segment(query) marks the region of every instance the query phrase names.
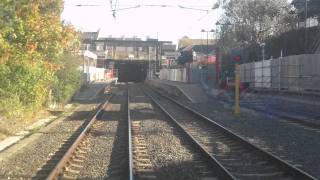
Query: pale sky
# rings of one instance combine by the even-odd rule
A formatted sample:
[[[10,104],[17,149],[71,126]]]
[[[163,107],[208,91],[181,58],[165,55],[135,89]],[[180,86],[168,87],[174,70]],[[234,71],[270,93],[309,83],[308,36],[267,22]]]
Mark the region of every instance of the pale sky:
[[[221,9],[211,10],[217,0],[113,0],[113,4],[117,1],[117,9],[141,5],[141,7],[116,12],[116,19],[112,16],[110,0],[65,0],[65,5],[62,17],[66,22],[69,22],[82,31],[95,31],[99,28],[102,35],[106,37],[110,35],[114,37],[122,37],[120,36],[130,37],[137,36],[141,38],[148,36],[151,38],[158,38],[161,40],[170,40],[176,43],[179,38],[186,36],[193,38],[206,38],[206,33],[201,33],[201,29],[210,30],[215,28],[215,24],[221,13]],[[209,13],[203,11],[180,8],[178,6],[190,8],[209,10]],[[149,5],[166,5],[171,7],[152,7]],[[80,4],[85,5],[100,5],[98,6],[75,6]],[[214,36],[211,32],[209,38]]]

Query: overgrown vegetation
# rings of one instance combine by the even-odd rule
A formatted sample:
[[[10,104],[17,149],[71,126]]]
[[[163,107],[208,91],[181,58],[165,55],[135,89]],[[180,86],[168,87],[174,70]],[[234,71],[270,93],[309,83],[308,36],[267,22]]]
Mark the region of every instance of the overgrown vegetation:
[[[77,69],[78,65],[75,55],[79,47],[78,34],[72,26],[63,23],[60,18],[63,5],[63,0],[7,0],[5,1],[0,1],[0,81],[0,115],[13,116],[22,116],[26,113],[32,113],[41,109],[48,99],[50,90],[54,90],[54,98],[60,102],[64,102],[80,87],[80,75]]]
[[[70,54],[63,56],[63,58],[61,58],[66,60],[67,61],[62,61],[62,66],[55,74],[58,79],[58,80],[55,85],[53,90],[53,94],[55,99],[55,101],[64,103],[69,101],[74,93],[74,92],[80,88],[81,84],[80,78],[81,80],[80,74],[78,69],[79,65],[79,60],[76,56],[72,56]]]
[[[300,19],[305,19],[306,14],[308,18],[311,17],[315,17],[319,19],[320,17],[320,1],[318,0],[293,0],[292,3],[297,10],[296,14],[297,13]],[[307,14],[306,12],[307,9]]]
[[[232,57],[236,55],[241,55],[241,63],[257,61],[262,60],[262,49],[264,49],[264,55],[265,59],[280,57],[281,53],[284,56],[294,55],[312,52],[314,49],[315,38],[320,30],[317,27],[305,29],[306,28],[298,28],[297,23],[303,19],[303,13],[305,6],[305,0],[293,0],[293,5],[286,0],[227,0],[224,5],[224,14],[219,21],[219,40],[218,44],[221,48],[222,56],[222,68],[226,75],[227,76],[232,76],[234,69],[234,62]],[[308,6],[309,13],[307,17],[317,17],[319,13],[317,0],[310,0]],[[305,34],[309,34],[306,39]]]
[[[291,5],[285,0],[229,0],[223,7],[225,11],[224,14],[219,21],[220,25],[220,46],[223,46],[222,50],[226,52],[234,48],[241,48],[248,45],[257,44],[263,43],[266,39],[271,37],[282,33],[294,28],[297,21],[294,15],[290,14]]]

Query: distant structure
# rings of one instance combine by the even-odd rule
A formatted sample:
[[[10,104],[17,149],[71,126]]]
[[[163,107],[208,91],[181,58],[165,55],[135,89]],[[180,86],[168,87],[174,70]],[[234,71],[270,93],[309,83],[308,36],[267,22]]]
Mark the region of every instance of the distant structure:
[[[118,61],[116,60],[122,61],[126,60],[159,61],[163,55],[167,52],[175,52],[176,46],[170,41],[160,41],[157,39],[153,39],[149,38],[144,41],[137,37],[127,38],[123,37],[119,38],[107,37],[109,38],[103,38],[99,37],[99,31],[95,32],[82,32],[81,43],[82,43],[81,48],[82,51],[87,50],[91,51],[96,54],[97,54],[98,58],[97,66],[99,67],[105,65],[105,61]]]
[[[189,39],[188,37],[184,37],[179,40],[178,49],[178,56],[175,62],[169,59],[163,63],[163,68],[160,72],[159,78],[172,81],[179,81],[189,83],[197,83],[201,84],[204,89],[209,90],[210,88],[217,87],[219,83],[220,73],[220,59],[219,48],[216,44],[216,39]]]
[[[150,70],[151,68],[154,74],[159,71],[162,57],[168,53],[172,53],[176,50],[176,46],[170,41],[160,41],[157,39],[147,38],[145,41],[137,37],[128,38],[124,37],[119,38],[111,37],[99,37],[99,31],[95,32],[83,32],[81,35],[81,49],[80,53],[85,51],[89,51],[97,55],[97,61],[96,68],[106,68],[106,74],[114,74],[113,69],[120,63],[131,62],[148,64]]]
[[[179,57],[179,63],[191,63],[189,62],[205,64],[215,63],[217,54],[218,53],[217,51],[218,47],[216,46],[217,40],[215,39],[191,39],[185,36],[186,37],[180,38],[178,44],[178,48],[181,54]]]
[[[179,39],[178,44],[178,49],[180,50],[188,46],[195,45],[206,45],[207,43],[207,39],[191,39],[186,36],[182,37],[184,38]],[[216,44],[217,40],[215,39],[209,38],[208,40],[208,44]]]
[[[164,53],[161,58],[161,68],[168,68],[172,65],[176,65],[176,62],[180,54],[176,49],[176,45],[170,44],[163,44],[163,49]]]
[[[87,83],[94,81],[104,80],[104,69],[96,67],[97,61],[97,55],[89,51],[85,50],[83,53],[82,58],[83,56],[83,60],[81,64],[81,68],[83,73],[82,77],[84,82]]]

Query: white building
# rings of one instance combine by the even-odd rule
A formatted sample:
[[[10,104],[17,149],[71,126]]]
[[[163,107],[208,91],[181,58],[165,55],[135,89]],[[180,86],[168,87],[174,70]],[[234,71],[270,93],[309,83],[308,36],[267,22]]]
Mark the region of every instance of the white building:
[[[97,81],[106,79],[105,78],[105,69],[103,68],[97,68],[97,58],[98,56],[94,53],[90,51],[86,50],[83,53],[83,61],[81,69],[82,69],[83,75],[83,80],[88,83],[89,82]]]

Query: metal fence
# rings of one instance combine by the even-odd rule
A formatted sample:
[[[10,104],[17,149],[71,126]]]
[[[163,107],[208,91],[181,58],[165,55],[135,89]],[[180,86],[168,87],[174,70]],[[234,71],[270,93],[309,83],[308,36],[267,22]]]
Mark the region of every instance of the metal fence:
[[[255,88],[263,88],[277,90],[304,91],[315,91],[320,92],[320,54],[302,54],[304,55],[299,55],[283,57],[257,62],[241,64],[240,69],[241,82],[249,84],[250,87]]]
[[[161,69],[160,72],[160,79],[168,80],[173,81],[187,82],[187,73],[186,68],[180,68],[178,69]]]

